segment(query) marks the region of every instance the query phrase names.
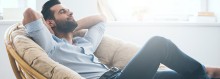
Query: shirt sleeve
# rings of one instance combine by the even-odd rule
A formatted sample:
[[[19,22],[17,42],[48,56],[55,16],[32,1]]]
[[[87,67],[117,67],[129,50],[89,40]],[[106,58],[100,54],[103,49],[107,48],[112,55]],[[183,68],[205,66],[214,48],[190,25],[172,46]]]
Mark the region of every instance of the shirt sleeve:
[[[48,29],[44,24],[42,19],[38,19],[38,20],[32,22],[25,25],[27,34],[40,46],[49,54],[51,51],[55,46],[55,43],[57,43],[53,40],[52,35],[49,31]]]
[[[99,45],[103,37],[105,30],[105,23],[103,22],[101,22],[93,26],[89,29],[88,28],[88,32],[85,34],[84,38],[89,41],[92,45],[92,51],[95,52],[95,51]]]

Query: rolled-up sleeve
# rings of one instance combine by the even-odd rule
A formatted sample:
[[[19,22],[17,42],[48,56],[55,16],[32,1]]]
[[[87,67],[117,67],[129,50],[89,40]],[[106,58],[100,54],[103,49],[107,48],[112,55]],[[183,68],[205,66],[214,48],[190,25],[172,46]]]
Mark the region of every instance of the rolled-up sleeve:
[[[25,25],[27,34],[39,45],[48,53],[55,47],[55,42],[52,37],[52,35],[44,24],[42,20],[43,19],[39,19],[37,20],[32,22]]]
[[[95,25],[89,29],[88,28],[88,32],[85,34],[84,38],[89,41],[92,45],[92,50],[94,53],[100,43],[103,37],[105,31],[105,27],[106,27],[104,22],[101,22]]]

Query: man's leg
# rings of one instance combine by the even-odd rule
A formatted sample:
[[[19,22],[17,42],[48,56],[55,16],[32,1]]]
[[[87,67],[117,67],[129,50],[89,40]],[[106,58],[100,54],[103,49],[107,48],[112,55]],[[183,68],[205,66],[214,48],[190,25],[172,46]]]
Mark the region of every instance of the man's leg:
[[[160,63],[162,63],[168,67],[174,70],[178,73],[182,75],[186,79],[208,79],[205,72],[204,67],[198,62],[192,58],[185,54],[177,48],[175,44],[174,44],[169,40],[166,39],[162,37],[155,37],[151,39],[145,44],[145,45],[137,54],[129,63],[118,77],[120,79],[152,79],[154,76],[158,68]]]

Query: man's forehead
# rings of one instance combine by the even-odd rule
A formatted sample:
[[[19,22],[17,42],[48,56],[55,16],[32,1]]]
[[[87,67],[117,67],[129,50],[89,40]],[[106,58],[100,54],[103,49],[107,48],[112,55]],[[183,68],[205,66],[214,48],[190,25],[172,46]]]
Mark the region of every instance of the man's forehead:
[[[64,9],[67,8],[63,5],[61,4],[57,4],[53,6],[52,5],[51,10],[56,12],[60,10],[60,9]]]

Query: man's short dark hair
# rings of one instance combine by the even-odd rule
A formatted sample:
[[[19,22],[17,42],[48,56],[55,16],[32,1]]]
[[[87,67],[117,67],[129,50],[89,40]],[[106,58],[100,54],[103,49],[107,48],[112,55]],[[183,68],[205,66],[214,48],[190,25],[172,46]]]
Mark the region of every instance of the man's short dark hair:
[[[43,5],[42,10],[41,12],[45,20],[52,19],[54,19],[54,12],[50,10],[50,8],[57,4],[61,4],[62,3],[58,0],[50,0],[48,1]]]

